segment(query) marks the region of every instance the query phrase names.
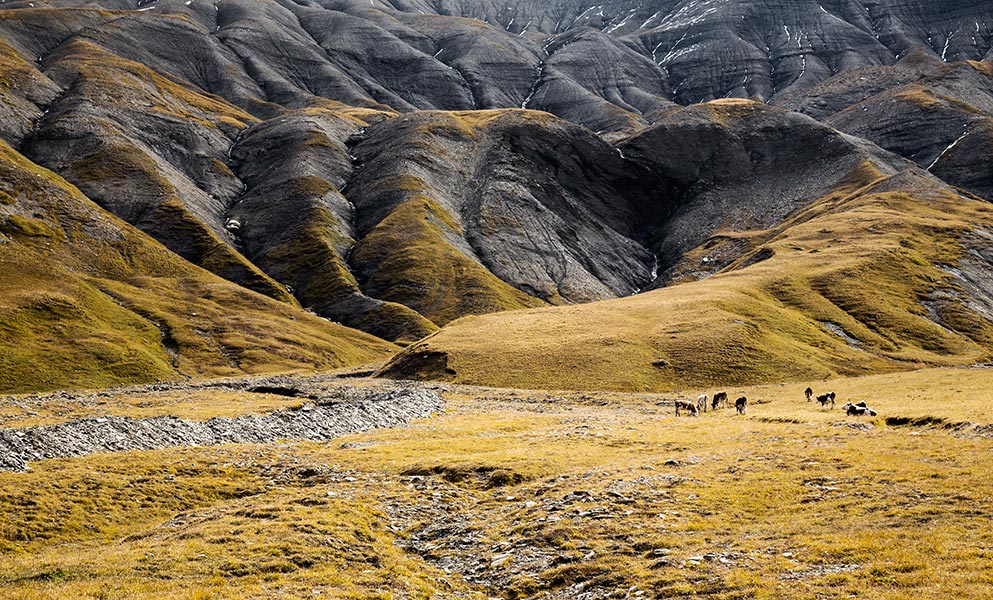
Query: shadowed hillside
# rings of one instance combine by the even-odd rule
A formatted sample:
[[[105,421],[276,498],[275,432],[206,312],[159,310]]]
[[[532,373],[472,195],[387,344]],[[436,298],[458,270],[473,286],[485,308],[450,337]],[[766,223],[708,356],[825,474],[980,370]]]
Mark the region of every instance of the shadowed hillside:
[[[993,340],[989,294],[976,292],[976,281],[986,281],[992,255],[993,208],[910,171],[885,177],[869,163],[852,172],[834,191],[794,213],[778,227],[744,232],[719,232],[686,255],[676,271],[693,280],[714,261],[720,263],[728,245],[740,256],[711,277],[623,299],[578,306],[461,319],[399,355],[383,371],[389,377],[440,379],[486,385],[558,389],[671,390],[696,385],[727,386],[907,369],[928,364],[968,364],[989,360]]]

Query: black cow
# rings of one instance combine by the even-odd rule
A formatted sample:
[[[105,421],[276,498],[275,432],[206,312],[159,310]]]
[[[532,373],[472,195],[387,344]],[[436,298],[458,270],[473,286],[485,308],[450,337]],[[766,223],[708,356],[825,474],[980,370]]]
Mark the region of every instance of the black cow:
[[[851,416],[877,416],[877,412],[869,408],[864,401],[857,404],[846,403],[842,408],[846,411],[846,415]]]

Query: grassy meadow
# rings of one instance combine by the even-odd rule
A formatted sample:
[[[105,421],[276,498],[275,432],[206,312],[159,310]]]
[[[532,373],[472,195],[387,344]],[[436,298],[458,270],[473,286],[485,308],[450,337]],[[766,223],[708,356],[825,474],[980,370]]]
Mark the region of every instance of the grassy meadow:
[[[15,599],[68,598],[883,598],[993,598],[993,480],[988,467],[993,445],[993,370],[987,368],[939,369],[810,382],[817,393],[835,390],[839,406],[830,411],[803,400],[804,383],[728,388],[729,395],[751,399],[745,416],[728,409],[676,419],[671,401],[716,390],[678,390],[666,395],[568,392],[561,393],[434,385],[449,401],[445,412],[408,428],[373,431],[327,442],[167,449],[34,463],[28,473],[0,473],[0,597]],[[135,416],[198,404],[202,415],[267,409],[286,400],[258,395],[257,405],[232,409],[230,394],[202,389],[190,397],[107,398],[104,406],[69,406],[48,410],[26,401],[5,407],[4,426],[56,421],[104,411]],[[863,399],[880,414],[870,418],[846,417],[839,405]]]

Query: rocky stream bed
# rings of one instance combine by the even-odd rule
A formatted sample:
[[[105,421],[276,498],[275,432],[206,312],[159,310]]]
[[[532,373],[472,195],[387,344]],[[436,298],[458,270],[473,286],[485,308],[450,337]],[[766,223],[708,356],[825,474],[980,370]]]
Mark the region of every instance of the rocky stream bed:
[[[99,452],[141,450],[180,446],[203,446],[228,443],[268,443],[280,440],[301,440],[320,441],[375,428],[404,426],[412,419],[427,417],[443,408],[444,400],[434,392],[423,388],[401,384],[372,388],[346,387],[327,387],[276,378],[266,378],[191,385],[198,388],[205,385],[251,393],[268,393],[302,398],[299,406],[277,410],[263,414],[252,414],[233,417],[216,417],[203,421],[188,420],[175,416],[136,418],[109,415],[84,418],[51,425],[0,429],[0,470],[24,471],[30,462],[45,459],[75,457]],[[132,394],[174,389],[177,383],[131,388]],[[44,402],[48,396],[20,398],[21,403]],[[64,398],[72,393],[59,392]]]

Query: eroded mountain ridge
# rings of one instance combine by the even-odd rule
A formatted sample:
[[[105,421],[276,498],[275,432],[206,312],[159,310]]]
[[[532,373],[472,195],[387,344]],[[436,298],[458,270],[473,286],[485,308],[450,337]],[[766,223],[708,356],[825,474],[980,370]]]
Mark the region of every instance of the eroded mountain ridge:
[[[64,178],[95,204],[158,241],[181,258],[239,286],[389,340],[415,341],[462,315],[618,298],[673,282],[704,278],[734,266],[759,247],[743,233],[773,229],[804,208],[871,171],[910,195],[924,189],[993,198],[993,66],[993,8],[984,2],[744,2],[727,0],[584,3],[578,1],[517,3],[246,0],[123,2],[6,2],[0,9],[3,73],[0,133],[9,146],[10,169],[23,174],[22,157]],[[128,253],[113,278],[95,265],[91,224],[108,219],[93,206],[83,223],[70,226],[13,175],[4,181],[2,249],[22,268],[27,247],[42,266],[53,243],[86,265],[87,277],[130,281],[149,272]],[[190,309],[163,308],[177,323],[119,292],[114,301],[156,326],[165,342],[147,341],[159,374],[179,367],[191,340],[236,372],[263,361],[238,344],[191,323]],[[8,303],[13,316],[38,302],[12,295]],[[703,245],[721,249],[701,258],[692,253]],[[78,198],[75,188],[56,184],[68,198]],[[10,341],[25,335],[8,326]]]

